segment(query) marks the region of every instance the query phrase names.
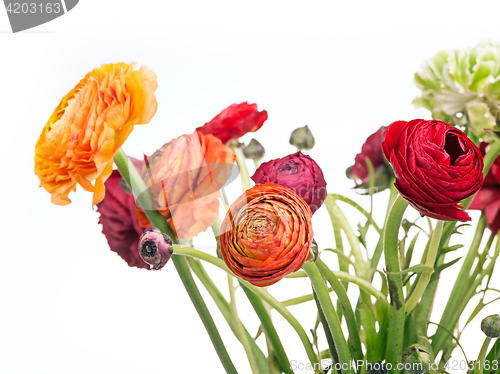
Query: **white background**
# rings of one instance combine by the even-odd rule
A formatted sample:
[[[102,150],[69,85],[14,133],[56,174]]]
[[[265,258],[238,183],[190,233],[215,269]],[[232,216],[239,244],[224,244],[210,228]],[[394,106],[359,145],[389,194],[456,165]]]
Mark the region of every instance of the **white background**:
[[[246,143],[254,136],[266,146],[266,160],[291,154],[295,149],[287,143],[291,130],[308,123],[316,138],[316,146],[309,154],[322,166],[330,192],[349,195],[368,208],[368,198],[354,194],[344,172],[369,134],[397,119],[430,118],[428,111],[414,109],[410,101],[419,93],[411,81],[422,62],[444,48],[464,48],[485,39],[500,42],[498,1],[249,1],[176,1],[82,0],[70,13],[47,24],[19,34],[11,34],[6,13],[0,10],[0,163],[1,167],[0,340],[0,372],[10,374],[49,374],[70,373],[143,374],[196,372],[223,373],[221,364],[172,265],[157,273],[128,267],[115,253],[111,252],[97,222],[99,214],[91,209],[91,194],[79,190],[70,196],[74,203],[65,207],[51,205],[49,193],[39,188],[33,169],[34,146],[41,130],[61,98],[90,70],[106,62],[139,62],[158,73],[158,112],[150,124],[136,128],[123,148],[130,155],[150,154],[164,143],[207,122],[228,105],[245,101],[254,102],[269,112],[269,119],[258,133],[244,136]],[[251,372],[243,351],[210,298],[206,300],[240,374]],[[278,314],[272,314],[290,359],[307,363],[305,352],[296,334]],[[270,290],[279,300],[311,293],[307,279],[282,281]],[[328,215],[324,207],[314,217],[315,236],[321,248],[334,246]],[[462,341],[470,360],[476,357],[483,339],[478,320],[465,330]],[[434,311],[439,317],[458,268],[455,264],[444,278]],[[308,331],[315,323],[314,307],[310,304],[290,308]],[[253,335],[259,327],[255,316],[238,289],[241,316]],[[387,195],[377,195],[377,221],[382,224]],[[215,268],[207,269],[226,294],[226,276]],[[197,246],[213,245],[210,229],[194,241]],[[470,228],[463,239],[467,245],[456,254],[463,256],[474,232]],[[232,200],[242,193],[237,180],[229,192]],[[351,222],[356,226],[359,215],[345,207]],[[484,316],[499,311],[494,305],[480,313]],[[453,358],[463,358],[457,351]],[[322,338],[321,349],[327,348]]]

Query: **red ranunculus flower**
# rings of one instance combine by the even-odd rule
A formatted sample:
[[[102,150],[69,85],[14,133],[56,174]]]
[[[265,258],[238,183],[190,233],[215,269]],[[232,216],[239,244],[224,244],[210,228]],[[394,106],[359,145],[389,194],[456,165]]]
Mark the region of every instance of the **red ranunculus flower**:
[[[100,214],[99,223],[101,223],[103,228],[102,230],[107,240],[111,250],[115,252],[126,261],[129,266],[147,269],[150,269],[150,265],[146,264],[141,258],[137,249],[140,238],[145,229],[140,226],[135,214],[136,207],[132,193],[126,192],[122,186],[122,178],[118,170],[114,170],[105,183],[106,194],[102,202],[97,205],[97,210]],[[133,158],[130,158],[140,173],[144,162]]]
[[[268,182],[278,184],[291,189],[303,199],[309,206],[313,214],[320,208],[327,196],[326,185],[322,170],[318,165],[310,156],[298,152],[280,159],[272,160],[262,164],[251,178],[256,184],[262,184]]]
[[[458,204],[459,202],[475,194],[481,187],[483,183],[482,171],[483,167],[483,158],[477,146],[459,129],[440,121],[429,121],[418,119],[407,122],[403,121],[394,122],[384,134],[383,151],[385,156],[392,166],[396,177],[395,186],[403,198],[420,213],[435,219],[454,221],[468,221],[472,219]]]
[[[211,134],[220,139],[225,145],[232,139],[237,139],[249,132],[254,132],[261,128],[268,117],[267,111],[263,111],[259,112],[257,109],[257,104],[249,104],[246,102],[239,104],[233,104],[225,109],[209,122],[196,129],[204,134]]]
[[[355,156],[355,163],[346,170],[346,174],[349,178],[354,179],[360,182],[357,186],[357,188],[368,188],[369,180],[369,171],[366,162],[366,158],[369,159],[373,166],[375,174],[374,176],[375,182],[374,184],[377,189],[377,193],[389,187],[391,179],[392,172],[384,157],[382,149],[383,133],[389,126],[382,126],[374,133],[367,138],[361,149],[361,152]]]
[[[497,157],[491,167],[484,181],[483,186],[476,195],[470,204],[469,209],[476,210],[483,210],[485,211],[488,227],[494,234],[500,230],[500,157]],[[481,153],[484,155],[488,144],[483,142],[480,146]]]

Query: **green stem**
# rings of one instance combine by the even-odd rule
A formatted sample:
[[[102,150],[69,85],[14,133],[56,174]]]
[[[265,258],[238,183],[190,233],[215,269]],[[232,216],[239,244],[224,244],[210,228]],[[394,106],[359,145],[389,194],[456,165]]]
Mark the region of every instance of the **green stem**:
[[[254,286],[248,282],[234,275],[225,264],[223,260],[193,248],[174,245],[174,257],[188,256],[203,260],[223,270],[232,275],[259,297],[266,302],[285,318],[295,330],[299,336],[303,344],[311,364],[319,364],[312,345],[304,329],[292,314],[287,310],[285,306],[264,290],[261,288]]]
[[[381,256],[383,252],[383,234],[381,234],[379,238],[378,242],[373,255],[370,262],[370,269],[377,269]],[[398,194],[398,192],[393,183],[391,181],[390,188],[390,193],[384,222],[386,221],[389,214],[392,206]],[[370,280],[372,280],[376,272],[372,271],[370,276]]]
[[[228,374],[237,374],[237,371],[229,356],[215,324],[194,280],[187,262],[185,258],[172,258],[174,264],[190,298],[194,305],[207,331],[222,364]],[[115,163],[121,175],[129,185],[141,207],[142,207],[150,222],[162,232],[170,236],[175,243],[177,241],[170,227],[167,223],[162,215],[154,208],[154,204],[150,193],[141,177],[132,163],[128,158],[122,149],[114,157]]]
[[[303,265],[304,270],[310,278],[313,288],[317,296],[329,327],[329,329],[333,338],[339,359],[339,362],[342,366],[342,374],[348,374],[353,373],[351,366],[351,362],[352,360],[348,345],[346,341],[337,315],[334,309],[331,299],[318,268],[314,262],[310,262]]]
[[[449,298],[439,324],[451,331],[454,330],[459,318],[460,314],[455,313],[459,304],[463,299],[464,290],[468,288],[467,284],[470,282],[469,274],[476,258],[478,254],[478,250],[486,227],[486,218],[484,213],[482,213],[477,225],[476,231],[470,248],[464,261]],[[433,352],[437,353],[441,350],[447,338],[446,332],[440,328],[438,328],[432,340],[432,344]]]
[[[221,220],[219,216],[218,216],[216,220],[212,225],[212,229],[215,239],[217,240],[220,234]]]
[[[352,274],[341,271],[331,271],[339,280],[344,281],[355,284],[361,289],[372,295],[378,299],[385,298],[385,295],[380,291],[375,288],[371,283]],[[304,278],[308,276],[304,271],[299,271],[291,274],[286,277],[291,279],[296,278]]]
[[[254,355],[249,341],[247,337],[244,333],[243,326],[240,320],[238,315],[236,303],[234,281],[231,275],[227,274],[228,281],[228,285],[230,296],[230,302],[229,304],[231,312],[232,320],[235,325],[236,330],[239,336],[242,338],[241,343],[243,346],[248,358],[252,372],[252,373],[256,374],[260,374],[259,366],[258,368],[257,361]]]
[[[330,213],[335,215],[336,219],[340,226],[343,230],[346,235],[348,240],[351,247],[351,252],[355,259],[359,273],[357,275],[364,279],[368,279],[367,266],[362,254],[358,237],[355,234],[346,218],[336,203],[334,198],[330,194],[325,201],[325,205]]]
[[[240,284],[257,314],[261,322],[265,334],[272,346],[276,358],[282,371],[286,374],[293,374],[289,361],[280,339],[273,324],[268,311],[267,311],[265,306],[261,299],[247,287],[244,283],[240,282]]]
[[[389,290],[391,301],[386,354],[386,362],[392,364],[391,373],[398,373],[397,367],[403,347],[405,318],[404,298],[403,289],[402,276],[397,274],[400,270],[399,266],[398,247],[398,236],[403,216],[408,204],[403,198],[398,197],[395,201],[392,207],[384,228],[384,249]]]
[[[340,226],[337,218],[332,209],[327,209],[329,214],[333,229],[336,246],[338,251],[342,253],[342,256],[338,256],[339,270],[343,271],[347,273],[349,272],[349,264],[353,263],[344,253],[342,237]],[[340,321],[342,319],[342,309],[338,300],[337,302],[337,309]],[[345,289],[348,290],[348,282],[343,281],[342,283]],[[355,270],[356,274],[358,271],[356,268]]]
[[[331,196],[336,200],[341,201],[350,205],[356,209],[368,219],[378,233],[382,232],[381,231],[380,227],[379,227],[368,212],[354,201],[342,195],[336,194],[332,194]]]
[[[322,260],[318,258],[316,261],[316,265],[321,273],[331,285],[339,300],[344,313],[349,333],[349,339],[354,360],[356,361],[363,360],[363,353],[361,347],[361,340],[360,340],[358,328],[353,310],[346,291],[338,279]],[[385,301],[385,297],[381,299]]]
[[[248,169],[246,163],[246,159],[242,149],[241,148],[237,146],[232,146],[234,147],[231,147],[236,156],[236,162],[239,168],[243,191],[249,190],[251,186],[250,182],[250,179]]]
[[[329,348],[329,352],[331,357],[334,364],[339,362],[339,360],[334,340],[329,327],[328,323],[324,314],[319,300],[315,291],[313,289],[313,297],[316,303],[319,318],[324,330]],[[320,352],[320,357],[324,357],[322,352]]]
[[[191,268],[210,294],[236,337],[242,343],[242,338],[239,334],[233,321],[229,304],[207,273],[200,261],[190,257],[186,257]],[[266,374],[267,365],[267,361],[265,356],[262,351],[257,345],[252,337],[245,327],[243,326],[244,333],[246,336],[251,346],[253,353],[256,358],[261,372]]]
[[[477,374],[483,374],[483,372],[485,364],[486,353],[491,341],[491,337],[486,337],[481,348],[478,358],[478,363],[477,363],[479,366]]]
[[[408,314],[413,310],[424,293],[434,270],[429,270],[423,272],[413,292],[406,302],[405,308],[405,312]],[[444,221],[439,220],[434,231],[428,253],[427,258],[424,265],[428,267],[434,267],[435,260],[437,255],[438,247],[443,229]]]

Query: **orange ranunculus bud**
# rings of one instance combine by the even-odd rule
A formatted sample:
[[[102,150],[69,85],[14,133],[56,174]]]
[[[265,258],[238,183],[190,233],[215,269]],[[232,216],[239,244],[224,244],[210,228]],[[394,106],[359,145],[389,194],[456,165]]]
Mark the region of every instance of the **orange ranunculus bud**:
[[[312,213],[307,203],[290,189],[271,183],[265,183],[254,187],[248,190],[234,202],[221,225],[220,246],[221,253],[226,264],[235,274],[256,286],[262,287],[274,284],[287,275],[300,269],[308,257],[313,238],[313,233],[311,221]]]
[[[35,156],[35,171],[43,186],[51,195],[52,202],[58,205],[68,205],[71,201],[67,195],[79,184],[86,190],[94,193],[93,204],[97,204],[103,200],[105,193],[104,183],[112,172],[113,158],[136,125],[149,123],[156,111],[157,104],[154,92],[157,88],[156,75],[144,65],[137,71],[135,64],[116,63],[103,65],[87,74],[85,78],[62,99],[45,126],[36,145]]]
[[[197,131],[190,135],[183,135],[167,143],[153,154],[143,168],[142,177],[148,186],[154,200],[156,209],[166,218],[176,237],[189,240],[212,225],[216,220],[219,214],[219,204],[220,190],[228,180],[232,173],[236,156],[230,148],[226,146],[217,138],[210,134],[203,134]],[[137,209],[136,214],[141,226],[146,227],[151,225],[142,210]]]

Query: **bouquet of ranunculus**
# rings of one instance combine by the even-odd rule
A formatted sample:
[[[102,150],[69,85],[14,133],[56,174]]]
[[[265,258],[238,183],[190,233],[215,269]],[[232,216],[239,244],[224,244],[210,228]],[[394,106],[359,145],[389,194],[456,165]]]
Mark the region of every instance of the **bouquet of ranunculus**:
[[[237,367],[249,365],[253,374],[293,373],[297,368],[287,354],[270,315],[273,309],[291,325],[309,360],[305,368],[314,373],[447,373],[451,354],[460,344],[461,331],[470,324],[486,334],[477,358],[466,357],[464,370],[476,373],[495,373],[499,371],[500,343],[490,341],[500,336],[500,316],[492,315],[478,323],[475,318],[488,303],[485,296],[499,291],[490,282],[500,250],[500,157],[500,142],[495,121],[500,100],[500,46],[484,43],[470,50],[440,53],[415,76],[423,95],[414,102],[433,111],[434,120],[417,119],[386,124],[369,136],[345,174],[357,182],[355,188],[371,203],[368,211],[327,185],[321,167],[305,152],[313,148],[315,140],[308,126],[293,130],[289,141],[298,152],[260,164],[266,150],[255,138],[245,145],[237,140],[245,134],[259,130],[267,119],[267,111],[258,111],[256,104],[232,104],[206,124],[164,144],[141,160],[128,158],[121,147],[136,125],[149,123],[156,111],[156,75],[144,66],[139,69],[133,64],[107,64],[93,70],[61,101],[44,128],[36,146],[35,172],[56,205],[70,204],[69,193],[79,185],[92,194],[109,247],[132,266],[148,270],[174,271],[168,261],[173,263],[227,373],[237,373]],[[248,356],[248,362],[233,362],[195,281],[195,276],[207,290]],[[279,281],[292,288],[302,278],[309,278],[312,293],[280,302],[266,289]],[[324,205],[328,211],[335,239],[332,243],[316,243],[311,217]],[[247,297],[261,323],[257,336],[246,328],[238,315],[237,286],[240,290],[238,298]],[[315,303],[318,321],[313,329],[302,326],[288,308],[304,302]],[[462,222],[472,221],[466,209],[482,210],[471,245],[466,247],[456,241]],[[443,280],[454,284],[440,319],[432,313],[436,293]],[[211,227],[218,247],[209,253],[193,248],[192,238]],[[228,201],[224,189],[239,172],[243,193],[234,201]],[[216,285],[205,270],[206,262],[227,273],[228,285]],[[381,225],[373,209],[374,196],[388,200],[384,221]],[[349,204],[359,213],[361,224],[352,225],[341,210]],[[447,272],[451,266],[461,267],[457,278],[451,280]],[[257,170],[250,178],[246,160],[254,161]],[[337,262],[325,261],[324,252],[333,253]],[[326,338],[326,347],[318,346],[319,333]],[[409,220],[410,210],[418,212],[417,220]],[[355,299],[348,291],[354,287],[360,291]],[[229,299],[224,296],[219,287],[228,287]],[[458,259],[449,260],[452,253],[461,253]],[[218,216],[223,202],[224,217]],[[256,339],[263,333],[265,341]]]

